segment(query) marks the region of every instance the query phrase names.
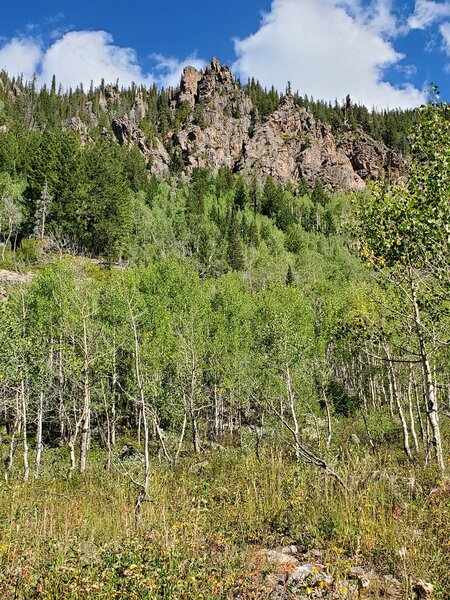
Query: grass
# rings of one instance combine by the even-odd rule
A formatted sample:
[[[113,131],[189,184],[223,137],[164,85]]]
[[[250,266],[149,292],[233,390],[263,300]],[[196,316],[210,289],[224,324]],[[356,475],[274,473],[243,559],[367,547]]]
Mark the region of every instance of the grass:
[[[0,598],[261,598],[264,594],[261,578],[256,571],[254,559],[258,549],[294,542],[305,552],[316,548],[322,552],[331,572],[342,575],[353,565],[394,575],[404,582],[420,577],[434,584],[437,598],[445,598],[449,591],[449,490],[434,470],[416,470],[414,488],[410,486],[411,468],[386,453],[375,457],[358,448],[350,449],[346,457],[344,476],[352,491],[345,496],[332,480],[312,468],[294,464],[279,450],[267,448],[259,461],[252,451],[231,450],[209,453],[199,466],[193,457],[184,458],[175,468],[154,463],[151,481],[150,501],[144,504],[141,521],[136,523],[133,505],[137,490],[127,477],[116,470],[104,470],[105,456],[101,450],[93,451],[88,474],[68,480],[63,476],[66,465],[65,451],[58,449],[47,451],[41,479],[22,484],[17,481],[0,484]],[[136,458],[128,460],[127,469],[138,472],[141,467]]]

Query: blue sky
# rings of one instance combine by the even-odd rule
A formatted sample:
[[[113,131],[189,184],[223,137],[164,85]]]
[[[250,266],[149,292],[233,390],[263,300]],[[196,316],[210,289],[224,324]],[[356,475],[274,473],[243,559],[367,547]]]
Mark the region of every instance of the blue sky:
[[[415,106],[424,101],[429,83],[434,82],[439,86],[443,99],[450,100],[450,0],[228,0],[222,3],[203,0],[142,1],[126,2],[97,1],[16,0],[3,5],[0,26],[0,69],[4,68],[12,75],[22,73],[28,78],[36,72],[41,83],[48,82],[54,72],[64,87],[99,82],[102,77],[109,81],[119,80],[124,86],[133,81],[162,86],[175,85],[185,64],[192,64],[200,70],[213,55],[231,66],[234,73],[244,81],[252,75],[267,86],[274,85],[282,91],[289,79],[293,88],[318,98],[342,100],[348,92],[357,101],[376,107]]]

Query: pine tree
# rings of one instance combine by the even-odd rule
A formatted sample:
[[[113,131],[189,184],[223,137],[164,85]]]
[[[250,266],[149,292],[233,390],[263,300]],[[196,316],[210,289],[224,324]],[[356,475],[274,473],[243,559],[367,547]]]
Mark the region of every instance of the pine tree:
[[[234,197],[234,205],[243,210],[248,203],[249,199],[248,198],[248,191],[245,182],[242,177],[238,177]]]
[[[46,178],[42,192],[36,203],[35,218],[35,225],[33,234],[35,238],[42,241],[45,235],[45,227],[49,206],[51,202],[52,198],[49,192],[47,179]]]
[[[227,258],[229,266],[232,270],[239,271],[244,268],[244,258],[239,229],[239,225],[236,210],[233,206],[231,213],[231,217],[228,240],[228,249]]]
[[[326,205],[328,201],[328,196],[324,190],[323,186],[320,180],[316,180],[312,193],[311,197],[313,202],[322,206]]]
[[[291,265],[289,265],[288,268],[285,282],[287,287],[293,284],[295,280],[294,281],[294,276],[292,270]]]
[[[255,214],[259,211],[260,203],[260,192],[255,178],[254,178],[251,183],[250,191],[249,193],[251,206],[254,213]]]
[[[84,211],[82,215],[84,228],[83,235],[85,244],[88,250],[96,254],[104,254],[113,261],[121,258],[125,250],[131,219],[131,200],[120,154],[127,151],[119,146],[110,145],[106,140],[101,140],[88,151],[86,158],[87,191]]]
[[[271,177],[267,177],[263,191],[263,196],[261,202],[261,213],[269,217],[272,217],[276,216],[281,206],[283,197],[283,191],[280,185]]]
[[[247,233],[249,243],[253,246],[256,247],[259,245],[260,239],[258,227],[255,218],[253,218],[249,226],[248,231],[248,235]]]
[[[297,194],[300,196],[304,196],[309,194],[309,186],[307,182],[304,178],[302,178],[298,181],[297,190]]]
[[[192,171],[191,186],[187,202],[187,206],[186,206],[188,215],[203,215],[205,211],[205,197],[209,189],[211,180],[210,179],[210,173],[208,168],[197,168]]]

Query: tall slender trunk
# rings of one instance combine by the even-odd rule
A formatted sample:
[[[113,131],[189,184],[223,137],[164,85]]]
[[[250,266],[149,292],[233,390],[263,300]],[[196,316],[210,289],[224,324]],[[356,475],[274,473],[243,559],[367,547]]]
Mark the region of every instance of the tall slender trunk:
[[[129,309],[134,341],[134,352],[135,372],[136,382],[139,394],[140,408],[140,413],[142,416],[142,421],[144,436],[144,480],[141,486],[141,491],[135,501],[135,512],[136,518],[140,518],[142,504],[146,499],[148,492],[150,475],[149,430],[149,426],[147,414],[147,407],[145,399],[145,393],[142,378],[140,360],[140,351],[138,331],[135,317],[131,309],[131,305],[129,305]]]
[[[394,392],[392,383],[392,379],[393,378],[389,377],[389,409],[390,415],[393,419],[394,417],[394,412],[393,408],[394,404]],[[391,369],[389,367],[389,373],[391,373]]]
[[[24,466],[23,481],[26,482],[28,481],[30,471],[29,460],[29,453],[27,433],[27,400],[25,390],[25,383],[23,379],[21,381],[21,387],[20,389],[22,410],[23,444],[23,464]]]
[[[15,400],[16,398],[15,407],[15,416],[10,437],[9,451],[6,463],[5,476],[5,480],[8,481],[9,480],[9,476],[12,470],[14,462],[14,457],[17,444],[16,442],[16,438],[20,433],[21,419],[20,415],[19,402],[19,394],[16,390]]]
[[[433,444],[435,448],[437,463],[441,471],[445,471],[445,466],[443,454],[439,421],[438,404],[435,385],[433,381],[432,372],[429,360],[420,317],[420,313],[417,298],[416,288],[411,274],[410,280],[415,328],[419,346],[419,350],[424,378],[424,388],[427,407],[427,415],[433,434]]]
[[[191,420],[192,438],[195,453],[198,454],[201,452],[201,447],[200,438],[196,414],[195,400],[197,375],[196,371],[197,367],[195,351],[194,345],[192,343],[191,350],[191,374],[188,398],[189,415]]]
[[[181,434],[180,437],[177,450],[173,461],[175,464],[178,460],[182,447],[185,435],[187,424],[188,417],[186,409],[184,412],[184,416]]]
[[[384,347],[384,348],[388,362],[388,366],[390,379],[390,384],[391,396],[395,402],[402,426],[403,436],[403,442],[405,453],[410,460],[414,460],[413,459],[409,443],[409,436],[408,429],[401,402],[396,375],[391,356],[387,344]]]
[[[3,245],[2,250],[2,260],[4,260],[5,256],[6,250],[10,242],[12,234],[13,231],[11,227],[9,227],[8,234],[6,239]]]
[[[414,395],[415,399],[415,403],[418,420],[421,434],[421,437],[423,445],[426,445],[426,433],[423,425],[422,414],[420,403],[419,395],[416,380],[415,382],[414,372],[412,372],[413,384]]]
[[[293,424],[292,431],[294,437],[295,443],[295,451],[297,460],[301,460],[301,445],[300,432],[296,409],[295,404],[295,397],[293,392],[292,383],[289,366],[288,363],[286,366],[285,379],[288,398],[289,406]]]
[[[389,405],[389,410],[391,417],[393,417],[393,413],[391,400],[389,395],[389,399],[386,389],[386,385],[383,379],[381,382],[381,391],[384,398],[385,404]]]
[[[410,422],[411,437],[412,436],[414,443],[416,452],[419,452],[419,447],[418,440],[415,428],[415,421],[414,417],[412,396],[413,376],[413,367],[411,363],[409,366],[407,394]]]
[[[64,389],[63,391],[64,383],[63,360],[63,343],[62,336],[60,336],[59,341],[59,346],[57,356],[57,386],[58,390],[59,410],[59,423],[60,435],[61,443],[64,443],[66,435],[65,430],[65,421],[64,398]]]
[[[104,384],[102,380],[101,385],[102,395],[104,403],[106,422],[107,431],[106,432],[106,438],[108,454],[107,465],[107,470],[111,470],[112,458],[112,454],[111,431],[111,423],[109,413],[107,398],[105,393]]]
[[[44,392],[41,390],[39,398],[38,412],[37,415],[36,438],[36,447],[35,470],[35,478],[37,479],[40,473],[41,461],[43,450],[43,414],[44,396]]]
[[[69,451],[70,455],[69,478],[71,478],[76,467],[76,452],[75,448],[82,420],[82,417],[76,420],[74,428],[69,437],[68,442]]]
[[[80,452],[79,467],[80,473],[84,472],[86,468],[88,449],[89,448],[91,408],[91,397],[89,372],[90,368],[89,361],[89,353],[87,335],[87,317],[83,314],[83,358],[84,370],[83,393],[83,410],[81,422],[81,429]]]

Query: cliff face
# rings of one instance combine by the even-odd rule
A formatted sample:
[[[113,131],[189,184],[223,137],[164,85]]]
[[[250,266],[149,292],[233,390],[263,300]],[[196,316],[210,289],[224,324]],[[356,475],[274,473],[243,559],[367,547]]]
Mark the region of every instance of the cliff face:
[[[214,58],[202,76],[191,68],[185,69],[181,83],[181,92],[177,100],[177,106],[187,99],[194,110],[184,127],[177,133],[171,136],[173,147],[181,150],[188,173],[192,168],[209,166],[216,170],[222,166],[235,170],[238,160],[242,154],[249,137],[253,108],[251,101],[237,85],[228,67],[222,65]],[[201,114],[201,124],[196,124],[196,106]]]
[[[161,175],[170,168],[170,157],[166,147],[182,156],[185,172],[189,174],[196,167],[209,167],[216,171],[221,167],[227,167],[248,177],[260,179],[268,175],[284,183],[294,182],[302,178],[312,185],[319,179],[329,191],[363,189],[367,180],[382,178],[387,172],[394,175],[403,173],[407,165],[401,157],[388,149],[382,142],[375,141],[362,131],[345,131],[338,140],[333,134],[330,126],[315,120],[309,111],[295,105],[293,97],[286,94],[277,110],[264,120],[259,116],[250,99],[234,79],[229,68],[220,64],[215,58],[203,73],[191,67],[184,69],[179,92],[172,105],[174,111],[187,106],[188,115],[178,131],[169,133],[165,139],[157,141],[150,146],[145,142],[145,135],[139,128],[139,121],[145,114],[145,106],[138,100],[128,115],[111,120],[113,131],[119,143],[129,146],[136,145],[147,162],[151,173]]]
[[[250,173],[256,170],[265,175],[269,175],[285,183],[303,178],[312,185],[317,179],[321,180],[325,188],[332,190],[341,189],[358,190],[364,188],[364,182],[354,170],[347,154],[339,149],[329,126],[315,121],[312,115],[305,109],[296,107],[292,97],[286,96],[283,100],[279,109],[264,122],[257,125],[253,134],[246,144],[240,167],[244,172]]]

